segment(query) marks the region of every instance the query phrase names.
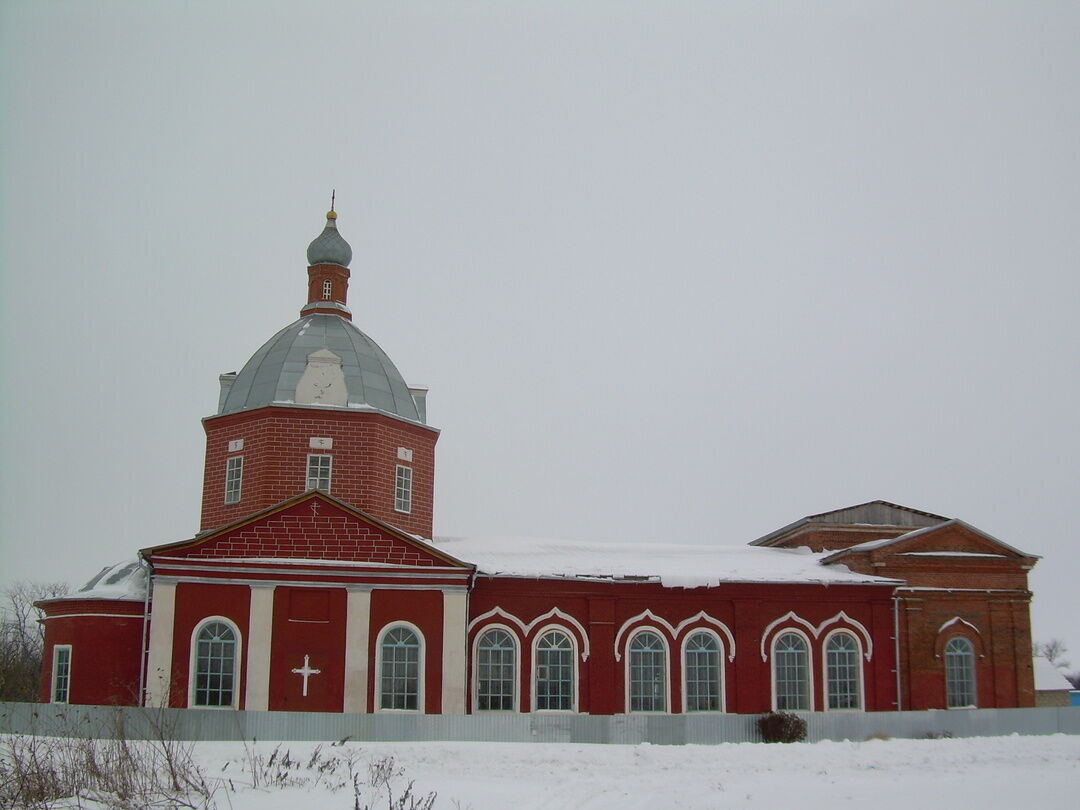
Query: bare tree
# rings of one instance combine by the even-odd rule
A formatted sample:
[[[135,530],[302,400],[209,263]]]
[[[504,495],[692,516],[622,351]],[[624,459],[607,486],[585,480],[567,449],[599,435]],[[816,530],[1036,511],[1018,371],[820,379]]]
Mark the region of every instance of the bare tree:
[[[1063,657],[1068,650],[1066,645],[1063,640],[1057,638],[1053,638],[1046,642],[1035,642],[1033,653],[1036,657],[1041,657],[1046,659],[1056,667],[1064,669],[1069,667],[1071,663]]]
[[[18,582],[7,588],[0,609],[0,701],[37,701],[44,639],[44,627],[40,620],[44,613],[34,606],[35,601],[63,596],[70,588],[63,582],[44,583]]]

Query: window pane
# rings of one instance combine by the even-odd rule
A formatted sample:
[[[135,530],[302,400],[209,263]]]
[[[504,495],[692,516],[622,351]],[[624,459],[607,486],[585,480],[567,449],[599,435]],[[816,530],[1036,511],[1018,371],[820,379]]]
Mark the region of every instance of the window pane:
[[[720,692],[721,658],[719,645],[715,637],[708,633],[703,632],[694,634],[687,642],[685,650],[686,708],[688,712],[697,711],[719,711],[721,707]]]
[[[478,643],[476,667],[478,681],[477,692],[477,710],[512,711],[515,707],[516,681],[516,646],[514,640],[507,631],[499,629],[493,629],[483,634]]]
[[[635,636],[631,642],[629,659],[630,675],[630,711],[661,712],[666,710],[666,649],[662,640],[654,633],[646,631]]]
[[[574,673],[573,646],[568,636],[560,631],[551,631],[543,635],[537,644],[536,657],[536,693],[535,698],[537,710],[560,711],[572,711],[574,704]]]
[[[787,633],[779,637],[774,648],[774,672],[777,710],[809,710],[810,706],[808,653],[805,641],[795,633]]]
[[[858,645],[855,639],[847,633],[839,633],[830,637],[826,649],[826,666],[828,709],[861,709],[859,686],[860,663]]]
[[[966,639],[958,637],[950,640],[946,645],[945,652],[946,685],[947,707],[952,708],[976,706],[976,698],[974,656],[974,650],[971,642]]]
[[[380,708],[387,709],[418,710],[420,643],[417,635],[406,627],[396,627],[385,633],[381,647],[382,662],[380,676]]]
[[[400,512],[407,513],[411,512],[411,498],[412,470],[408,467],[399,465],[396,467],[395,488],[395,510]]]
[[[235,652],[236,640],[233,632],[224,622],[209,622],[198,632],[196,648],[195,706],[233,706],[233,678],[235,670]]]

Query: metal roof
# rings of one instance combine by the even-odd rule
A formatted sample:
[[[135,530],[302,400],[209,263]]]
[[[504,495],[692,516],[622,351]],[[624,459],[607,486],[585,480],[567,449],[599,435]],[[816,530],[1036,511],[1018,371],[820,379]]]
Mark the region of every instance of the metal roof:
[[[424,422],[400,373],[385,352],[370,338],[349,321],[337,315],[313,314],[301,318],[279,331],[256,352],[238,374],[220,403],[219,415],[263,407],[275,403],[295,403],[297,385],[307,366],[309,355],[324,348],[340,357],[348,394],[347,408],[370,408],[417,422]]]
[[[332,217],[328,214],[327,222],[323,232],[311,242],[307,250],[308,265],[327,264],[333,264],[348,267],[352,257],[352,250],[350,245],[338,232],[336,224],[336,216]]]
[[[876,500],[865,503],[804,517],[752,541],[749,545],[762,546],[769,546],[795,530],[810,524],[824,524],[902,527],[924,527],[936,525],[948,520],[949,518],[924,511],[882,500]]]

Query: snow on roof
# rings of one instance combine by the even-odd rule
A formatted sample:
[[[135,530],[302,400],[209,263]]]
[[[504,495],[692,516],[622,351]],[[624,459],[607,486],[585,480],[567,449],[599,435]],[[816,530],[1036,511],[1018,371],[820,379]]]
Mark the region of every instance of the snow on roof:
[[[490,575],[538,578],[637,579],[657,581],[668,587],[709,587],[724,582],[743,582],[853,584],[895,584],[897,580],[853,573],[844,565],[823,565],[821,561],[827,555],[803,549],[781,549],[764,547],[647,543],[592,542],[528,538],[493,537],[489,538],[436,538],[435,546],[460,559],[477,565],[479,572]]]
[[[1066,678],[1062,671],[1045,658],[1039,656],[1033,658],[1035,689],[1041,691],[1073,690],[1073,686]]]
[[[80,599],[127,600],[144,601],[146,597],[146,571],[137,559],[126,561],[104,568],[83,586],[75,592],[62,597],[65,600]]]

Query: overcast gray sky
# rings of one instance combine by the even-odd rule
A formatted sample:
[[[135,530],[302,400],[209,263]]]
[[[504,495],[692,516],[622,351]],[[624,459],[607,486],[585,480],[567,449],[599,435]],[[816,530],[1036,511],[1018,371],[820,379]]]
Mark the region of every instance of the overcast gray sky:
[[[1035,637],[1064,636],[1080,660],[1076,618],[1080,288],[1080,3],[748,3],[716,2],[57,3],[0,3],[0,266],[3,272],[3,442],[0,579],[62,579],[77,584],[140,547],[189,537],[198,528],[204,417],[215,411],[219,373],[238,369],[275,330],[295,319],[306,295],[305,246],[322,229],[331,187],[338,190],[339,228],[355,249],[350,300],[357,324],[390,354],[408,381],[430,384],[429,421],[440,428],[435,532],[741,544],[802,516],[879,497],[958,518],[1043,558],[1033,575]]]

